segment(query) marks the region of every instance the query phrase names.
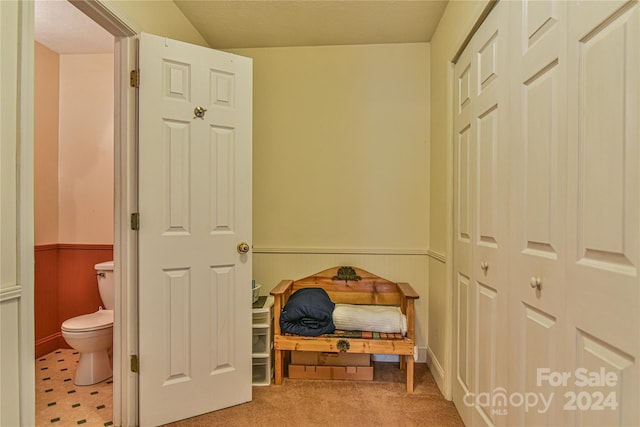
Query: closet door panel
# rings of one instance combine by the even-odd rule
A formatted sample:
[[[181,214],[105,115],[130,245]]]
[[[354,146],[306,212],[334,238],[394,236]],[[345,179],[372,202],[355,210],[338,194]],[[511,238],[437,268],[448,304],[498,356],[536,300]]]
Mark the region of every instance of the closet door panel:
[[[535,409],[509,408],[509,423],[513,425],[563,425],[564,416],[558,388],[538,380],[538,368],[546,369],[550,372],[563,372],[566,365],[562,348],[564,341],[565,280],[564,269],[566,198],[566,65],[566,1],[525,1],[510,3],[512,29],[511,64],[511,103],[510,156],[512,164],[510,202],[510,251],[509,293],[510,347],[514,354],[509,363],[509,388],[511,392],[540,393],[547,398],[556,395],[548,408],[540,404]]]
[[[499,11],[495,10],[475,35],[475,57],[478,70],[476,85],[477,96],[472,100],[473,125],[475,129],[475,138],[473,148],[473,158],[475,169],[474,180],[474,207],[476,238],[474,252],[480,248],[497,249],[500,238],[500,222],[501,196],[500,192],[503,187],[500,174],[501,152],[507,142],[503,136],[506,125],[504,104],[505,98],[502,86],[505,74],[503,57],[504,41],[497,29],[496,15]],[[485,251],[487,256],[494,251]]]
[[[511,188],[510,219],[511,261],[516,263],[514,287],[525,291],[520,297],[533,305],[540,306],[546,302],[562,302],[563,296],[562,284],[564,265],[558,262],[564,249],[566,198],[566,83],[566,1],[554,2],[542,2],[545,10],[554,13],[544,19],[537,15],[537,22],[544,22],[545,33],[535,32],[537,43],[532,43],[527,27],[514,26],[514,42],[512,52],[511,109],[512,117],[510,130]],[[537,1],[512,4],[512,22],[528,18],[528,8],[541,8]],[[531,287],[530,279],[535,276],[545,280],[538,289]]]
[[[522,46],[525,51],[531,50],[536,43],[543,39],[549,40],[548,32],[555,31],[554,27],[558,22],[559,19],[558,4],[557,0],[539,0],[531,1],[525,0],[517,8],[516,16],[519,20],[517,21],[518,25],[517,32],[522,33],[516,37],[521,40]]]
[[[488,110],[480,112],[476,119],[476,134],[477,138],[475,148],[476,175],[474,180],[475,190],[477,240],[476,245],[489,248],[498,248],[498,238],[500,199],[499,191],[500,183],[498,179],[498,152],[500,144],[504,144],[504,141],[499,141],[499,113],[498,106],[494,104]]]
[[[560,149],[559,132],[558,113],[560,74],[557,59],[537,72],[522,84],[522,133],[523,155],[521,159],[523,168],[522,199],[522,252],[532,256],[557,260],[561,237],[561,219],[558,195],[561,190],[559,186],[559,167]]]
[[[478,327],[478,346],[475,358],[475,371],[477,375],[477,387],[478,393],[489,393],[486,395],[494,395],[499,384],[501,365],[497,363],[501,356],[498,352],[503,338],[499,336],[500,329],[499,306],[501,302],[498,297],[498,292],[493,288],[481,282],[477,282],[475,287],[477,304],[476,313],[476,319]],[[493,425],[502,421],[499,411],[487,399],[476,399],[477,409],[482,424]]]
[[[457,278],[456,285],[457,327],[455,332],[457,349],[458,349],[455,363],[456,375],[456,379],[464,395],[470,391],[471,375],[472,370],[471,366],[472,362],[469,351],[470,347],[470,341],[472,336],[468,313],[470,307],[469,303],[471,299],[469,277],[459,273]]]
[[[637,415],[636,409],[638,400],[637,383],[638,377],[633,375],[634,365],[638,363],[634,356],[611,346],[607,342],[578,329],[576,337],[575,371],[571,372],[577,374],[572,381],[573,385],[577,382],[582,382],[588,375],[606,373],[604,378],[608,378],[608,383],[601,385],[587,385],[583,387],[576,387],[571,390],[581,401],[576,400],[576,407],[569,407],[575,416],[574,425],[606,426],[618,426],[639,425],[635,422]],[[602,405],[603,409],[595,406],[593,400],[603,395]],[[587,406],[587,410],[579,410],[578,405]],[[588,400],[585,396],[591,396],[590,406]]]
[[[475,328],[475,380],[473,390],[476,394],[493,395],[497,389],[506,387],[507,339],[507,309],[508,247],[508,194],[509,182],[508,135],[509,121],[507,56],[508,34],[503,24],[507,19],[508,3],[499,2],[475,34],[469,47],[477,68],[477,75],[474,83],[477,96],[471,98],[472,132],[473,139],[471,148],[472,168],[474,233],[472,243],[472,280],[475,305],[472,310],[472,323]],[[504,425],[506,418],[502,412],[504,408],[495,406],[492,402],[477,401],[475,406],[474,425]]]
[[[474,83],[476,72],[476,68],[471,59],[471,52],[465,51],[456,65],[454,71],[455,96],[454,111],[454,128],[455,134],[452,151],[454,168],[453,175],[454,198],[453,215],[454,240],[453,245],[454,256],[453,263],[454,272],[453,293],[453,365],[454,375],[452,391],[453,400],[465,424],[470,425],[472,421],[472,407],[465,398],[472,392],[474,383],[475,363],[474,351],[475,339],[473,324],[474,295],[472,291],[472,242],[475,237],[473,203],[473,171],[472,146],[475,130],[472,126],[471,119],[472,98],[476,96]]]
[[[506,53],[507,38],[504,30],[497,28],[501,17],[506,10],[500,2],[480,28],[474,37],[474,44],[472,48],[478,71],[476,82],[476,97],[472,99],[472,134],[474,138],[472,147],[473,175],[473,209],[475,224],[475,239],[473,243],[473,269],[496,289],[502,285],[493,283],[502,277],[506,278],[506,264],[500,258],[506,248],[507,225],[508,175],[508,106]]]
[[[456,180],[458,188],[457,193],[457,238],[461,244],[469,245],[471,241],[472,228],[471,203],[470,161],[470,127],[466,126],[457,136],[457,144],[456,148],[457,156],[457,172]]]
[[[613,393],[618,406],[609,408],[606,414],[574,413],[576,423],[604,422],[613,425],[640,425],[640,412],[637,404],[640,394],[640,372],[638,361],[640,354],[640,297],[638,272],[640,232],[639,178],[640,154],[638,125],[640,92],[639,88],[640,72],[638,61],[640,49],[640,7],[637,2],[597,2],[575,3],[569,4],[569,73],[578,77],[569,81],[569,136],[568,189],[572,196],[568,200],[567,233],[568,245],[567,274],[569,324],[567,328],[568,339],[572,344],[569,354],[571,370],[585,369],[589,372],[598,372],[602,369],[615,377],[614,383],[596,390],[605,394]],[[591,393],[597,389],[570,383],[571,392]]]
[[[558,394],[558,389],[545,384],[538,386],[538,369],[553,367],[557,368],[558,350],[559,341],[558,337],[562,330],[558,325],[557,319],[549,314],[523,303],[519,307],[523,326],[522,335],[524,339],[524,347],[515,351],[519,360],[518,367],[521,371],[516,373],[522,377],[520,381],[524,383],[524,388],[518,388],[519,392],[530,393],[540,393],[548,403],[538,402],[538,404],[524,411],[519,408],[510,407],[510,425],[547,426],[562,425],[560,405],[549,398]],[[522,350],[524,358],[518,353]],[[511,393],[516,389],[510,388]],[[510,375],[517,374],[513,371]]]
[[[637,159],[633,154],[637,153],[637,115],[629,114],[637,111],[637,99],[629,89],[637,88],[638,65],[629,51],[639,46],[627,43],[637,38],[637,24],[638,6],[622,14],[595,34],[590,34],[580,43],[579,66],[580,102],[577,113],[580,127],[577,131],[579,160],[578,191],[579,204],[577,208],[579,262],[597,269],[607,269],[636,275],[638,250],[636,239],[625,238],[629,234],[638,235],[637,188],[628,185],[637,182]]]

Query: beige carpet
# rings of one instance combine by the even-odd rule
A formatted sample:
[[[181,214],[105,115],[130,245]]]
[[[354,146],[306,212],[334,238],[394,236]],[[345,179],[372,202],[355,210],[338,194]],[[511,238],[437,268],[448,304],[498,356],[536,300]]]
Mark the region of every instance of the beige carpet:
[[[280,386],[253,387],[253,401],[251,402],[178,422],[170,425],[180,426],[308,426],[464,426],[453,404],[443,398],[425,364],[416,364],[416,382],[414,395],[405,392],[404,372],[400,371],[397,363],[375,363],[374,381],[303,380],[285,379],[284,384]]]

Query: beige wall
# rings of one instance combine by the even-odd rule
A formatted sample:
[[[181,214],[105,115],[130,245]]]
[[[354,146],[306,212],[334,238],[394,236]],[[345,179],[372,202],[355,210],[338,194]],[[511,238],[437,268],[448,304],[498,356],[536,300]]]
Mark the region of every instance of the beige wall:
[[[446,377],[450,375],[451,341],[451,292],[449,280],[449,263],[452,262],[450,250],[451,228],[451,153],[450,148],[453,117],[452,113],[453,87],[451,61],[490,0],[465,1],[450,0],[431,42],[431,122],[430,197],[430,250],[438,256],[429,260],[429,350],[433,374],[445,396],[450,397]]]
[[[263,286],[262,293],[266,294],[283,278],[297,279],[336,265],[355,265],[388,279],[411,282],[423,298],[417,302],[417,327],[418,345],[427,346],[427,281],[429,145],[429,45],[424,43],[383,45],[246,49],[232,50],[237,54],[254,58],[253,218],[254,276]]]
[[[35,245],[63,243],[113,244],[113,149],[113,54],[59,55],[36,42],[35,53],[35,76],[34,183]]]
[[[114,86],[113,79],[113,54],[60,55],[60,104],[59,169],[59,243],[80,243],[113,244],[113,190],[114,186],[113,167],[114,140],[113,129],[114,106],[113,101]]]
[[[34,233],[35,245],[59,243],[58,229],[59,211],[58,196],[58,146],[59,124],[59,68],[60,61],[57,53],[36,42],[35,51],[34,130],[34,202]]]
[[[254,246],[260,248],[341,248],[407,250],[425,250],[428,239],[428,44],[403,44],[397,45],[244,49],[233,52],[254,58],[254,206]]]

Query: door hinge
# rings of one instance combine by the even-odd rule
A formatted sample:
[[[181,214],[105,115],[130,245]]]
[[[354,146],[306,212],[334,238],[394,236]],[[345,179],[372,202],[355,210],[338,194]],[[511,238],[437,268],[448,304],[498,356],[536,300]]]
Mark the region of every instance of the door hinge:
[[[136,88],[138,88],[140,83],[140,74],[139,69],[135,69],[130,71],[130,86]]]
[[[130,221],[130,226],[131,230],[139,230],[139,225],[140,227],[139,220],[139,213],[137,212],[135,212],[131,214]]]
[[[139,373],[139,363],[138,356],[136,355],[131,355],[130,360],[130,368],[131,372],[135,373]]]

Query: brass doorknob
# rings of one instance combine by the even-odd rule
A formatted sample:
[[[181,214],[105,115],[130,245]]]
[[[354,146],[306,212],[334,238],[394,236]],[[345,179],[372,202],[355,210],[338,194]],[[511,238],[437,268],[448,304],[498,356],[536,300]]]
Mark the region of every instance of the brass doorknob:
[[[237,249],[238,253],[243,254],[245,254],[249,252],[250,248],[249,244],[245,242],[241,242],[237,245]]]
[[[207,110],[204,107],[198,106],[194,108],[194,118],[197,118],[204,119],[205,114]]]

